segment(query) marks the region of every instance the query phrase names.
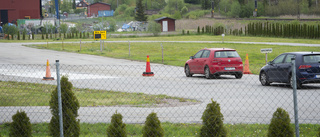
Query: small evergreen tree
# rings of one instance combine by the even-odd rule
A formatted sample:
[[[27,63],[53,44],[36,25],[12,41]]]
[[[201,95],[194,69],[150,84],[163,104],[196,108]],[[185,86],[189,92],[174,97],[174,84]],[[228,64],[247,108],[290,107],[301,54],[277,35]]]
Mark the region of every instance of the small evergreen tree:
[[[199,35],[200,33],[200,27],[198,25],[197,32]]]
[[[164,131],[162,127],[161,128],[161,123],[156,114],[156,113],[153,112],[149,114],[146,119],[145,126],[143,128],[143,137],[163,137],[164,135]]]
[[[145,9],[142,3],[142,0],[137,0],[137,5],[136,3],[137,8],[135,18],[135,20],[140,21],[147,21],[147,17],[144,11]]]
[[[25,28],[22,33],[23,34],[22,39],[25,40],[26,32]]]
[[[32,40],[34,40],[34,32],[32,32]]]
[[[116,112],[115,115],[114,113],[111,119],[111,125],[108,127],[107,132],[107,136],[110,137],[127,137],[126,128],[126,124],[124,124],[122,120],[123,116],[120,114]]]
[[[20,40],[20,31],[18,31],[17,34],[17,40]]]
[[[71,82],[69,82],[67,77],[62,75],[60,85],[61,83],[61,93],[62,109],[63,115],[62,113],[63,121],[63,133],[65,137],[78,137],[80,133],[80,121],[75,119],[78,117],[79,102],[76,97],[72,91],[73,86]],[[54,136],[55,137],[60,135],[59,124],[59,114],[58,107],[59,109],[58,102],[58,93],[57,88],[52,92],[50,102],[50,108],[52,115],[52,117],[49,124],[49,132],[50,136]]]
[[[43,41],[44,39],[44,32],[42,32],[42,37],[41,37]]]
[[[32,126],[30,122],[30,120],[26,113],[23,110],[22,112],[16,111],[18,112],[14,115],[12,117],[13,122],[10,125],[10,131],[9,136],[12,137],[31,137],[32,135]]]
[[[267,136],[270,137],[293,137],[294,135],[293,131],[294,132],[292,127],[290,127],[290,118],[288,112],[281,108],[277,108],[277,109],[273,114],[273,118],[272,116],[271,122],[268,129],[268,133]]]
[[[212,100],[212,103],[209,103],[206,108],[206,109],[203,113],[202,117],[203,123],[203,125],[200,130],[200,136],[203,137],[226,137],[227,135],[227,131],[225,127],[223,125],[223,119],[224,121],[223,115],[220,111],[220,107],[218,103]]]

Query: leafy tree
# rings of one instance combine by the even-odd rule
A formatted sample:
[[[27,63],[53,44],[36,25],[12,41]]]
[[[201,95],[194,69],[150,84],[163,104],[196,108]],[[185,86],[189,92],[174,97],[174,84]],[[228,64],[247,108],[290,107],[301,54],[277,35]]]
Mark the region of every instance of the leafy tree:
[[[5,24],[3,27],[3,32],[6,34],[8,34],[8,38],[9,40],[9,35],[13,36],[12,37],[12,41],[15,33],[16,34],[18,30],[16,26],[15,25],[11,25]]]
[[[186,14],[188,11],[188,9],[185,5],[181,10],[181,14]]]
[[[268,133],[267,136],[270,137],[292,137],[294,136],[293,129],[294,128],[290,127],[290,118],[288,112],[281,108],[277,108],[277,109],[273,114],[273,118],[272,116],[271,122],[268,129]]]
[[[201,8],[205,10],[207,9],[211,9],[211,0],[201,0]]]
[[[200,2],[200,0],[184,0],[185,3],[195,4],[199,4]]]
[[[138,0],[137,5],[136,13],[135,20],[140,21],[147,21],[147,17],[145,13],[144,12],[144,7],[142,3],[142,0]]]
[[[72,7],[74,9],[76,9],[76,4],[75,0],[73,0]]]
[[[127,136],[126,129],[126,124],[124,124],[122,120],[123,116],[120,114],[116,112],[115,115],[114,113],[111,119],[111,125],[108,127],[107,132],[107,136],[110,137],[125,137]]]
[[[241,12],[241,7],[238,1],[233,1],[231,7],[231,16],[234,17],[239,17],[239,15]]]
[[[161,32],[161,25],[158,23],[154,21],[151,21],[148,25],[148,30],[153,33],[154,36],[158,36]]]
[[[167,4],[164,9],[164,11],[165,13],[174,14],[175,11],[180,11],[185,5],[184,1],[182,0],[168,0]]]
[[[227,135],[227,131],[225,127],[223,125],[223,119],[224,121],[223,115],[220,111],[220,105],[216,102],[212,100],[212,103],[209,103],[207,106],[205,111],[204,111],[201,119],[203,120],[203,125],[200,130],[200,136],[203,137],[226,137]]]
[[[10,125],[10,131],[9,136],[12,137],[31,137],[32,135],[32,126],[30,122],[30,120],[26,113],[23,111],[19,112],[18,110],[17,113],[14,115],[12,117],[13,122]]]
[[[164,135],[164,131],[162,127],[161,128],[161,123],[159,119],[158,118],[156,113],[153,112],[151,113],[147,116],[145,123],[145,126],[143,128],[143,137],[163,137]]]
[[[76,120],[76,119],[78,115],[78,111],[79,107],[80,107],[79,102],[72,90],[73,86],[71,82],[69,82],[67,77],[62,75],[60,85],[61,83],[61,93],[62,109],[63,115],[62,113],[63,121],[63,133],[65,137],[78,137],[80,133],[80,120]],[[55,137],[60,135],[59,124],[59,117],[58,94],[57,87],[51,94],[51,98],[49,102],[50,104],[50,108],[52,115],[52,117],[49,124],[49,133],[51,136],[55,136]]]
[[[175,11],[174,15],[172,17],[175,19],[181,19],[182,17],[181,18],[181,13],[179,11]]]

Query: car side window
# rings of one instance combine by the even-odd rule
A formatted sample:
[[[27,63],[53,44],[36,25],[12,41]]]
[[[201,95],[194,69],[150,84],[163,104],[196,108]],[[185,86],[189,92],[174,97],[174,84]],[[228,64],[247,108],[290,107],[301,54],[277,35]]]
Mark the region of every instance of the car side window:
[[[295,55],[290,54],[286,56],[284,63],[291,63],[292,62],[291,59],[292,58],[296,57],[295,56]]]
[[[203,52],[203,50],[201,50],[197,52],[194,56],[194,58],[200,58]]]
[[[273,60],[274,65],[275,64],[282,63],[284,59],[284,57],[287,55],[281,55],[277,57]]]
[[[204,50],[203,54],[202,54],[201,58],[208,58],[210,55],[210,51],[208,50]]]

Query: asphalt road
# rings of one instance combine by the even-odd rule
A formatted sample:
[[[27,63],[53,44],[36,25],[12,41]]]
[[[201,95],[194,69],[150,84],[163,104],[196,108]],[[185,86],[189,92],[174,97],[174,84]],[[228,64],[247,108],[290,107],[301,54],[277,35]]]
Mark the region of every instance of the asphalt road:
[[[69,75],[70,80],[75,87],[93,89],[102,89],[126,92],[131,92],[153,94],[162,94],[198,100],[201,103],[197,103],[190,105],[178,105],[158,107],[132,107],[128,106],[98,107],[81,107],[79,110],[79,118],[81,122],[91,123],[106,122],[110,122],[111,115],[117,112],[122,114],[124,122],[129,123],[144,123],[145,119],[149,113],[156,112],[162,122],[168,121],[178,123],[201,123],[201,116],[207,105],[212,99],[216,101],[220,104],[225,123],[269,123],[273,113],[278,107],[282,107],[288,111],[293,123],[293,99],[292,90],[288,85],[280,84],[276,84],[267,87],[263,86],[259,83],[257,75],[244,75],[242,79],[235,79],[234,77],[224,76],[218,79],[205,79],[200,75],[189,78],[184,75],[183,68],[151,63],[152,72],[156,73],[154,77],[142,77],[141,75],[145,68],[145,62],[139,62],[88,55],[74,53],[60,52],[42,49],[35,49],[22,46],[16,43],[0,43],[0,80],[5,81],[9,80],[17,81],[41,83],[53,84],[57,81],[46,82],[41,80],[44,73],[42,69],[48,59],[52,65],[56,60],[60,60],[61,72]],[[319,105],[320,90],[320,85],[309,85],[298,91],[299,119],[300,123],[320,123],[320,110]],[[51,115],[49,107],[27,107],[14,106],[10,107],[0,107],[0,123],[11,121],[11,117],[19,109],[26,111],[31,121],[35,123],[40,122],[49,122]],[[28,64],[44,64],[39,66],[27,65]],[[52,75],[55,76],[55,69],[52,67]]]

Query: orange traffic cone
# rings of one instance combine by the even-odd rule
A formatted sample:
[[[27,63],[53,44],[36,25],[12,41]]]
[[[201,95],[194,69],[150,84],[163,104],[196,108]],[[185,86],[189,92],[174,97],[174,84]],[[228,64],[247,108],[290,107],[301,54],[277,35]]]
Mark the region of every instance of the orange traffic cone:
[[[44,79],[42,80],[54,80],[53,76],[52,78],[51,75],[49,63],[49,60],[47,60],[46,71],[46,76],[42,78]]]
[[[142,72],[144,73],[141,75],[146,76],[154,76],[154,74],[155,73],[151,72],[150,63],[149,55],[147,55],[146,69],[146,72]]]
[[[249,63],[248,54],[246,54],[245,66],[244,67],[243,74],[252,74],[249,68]]]

